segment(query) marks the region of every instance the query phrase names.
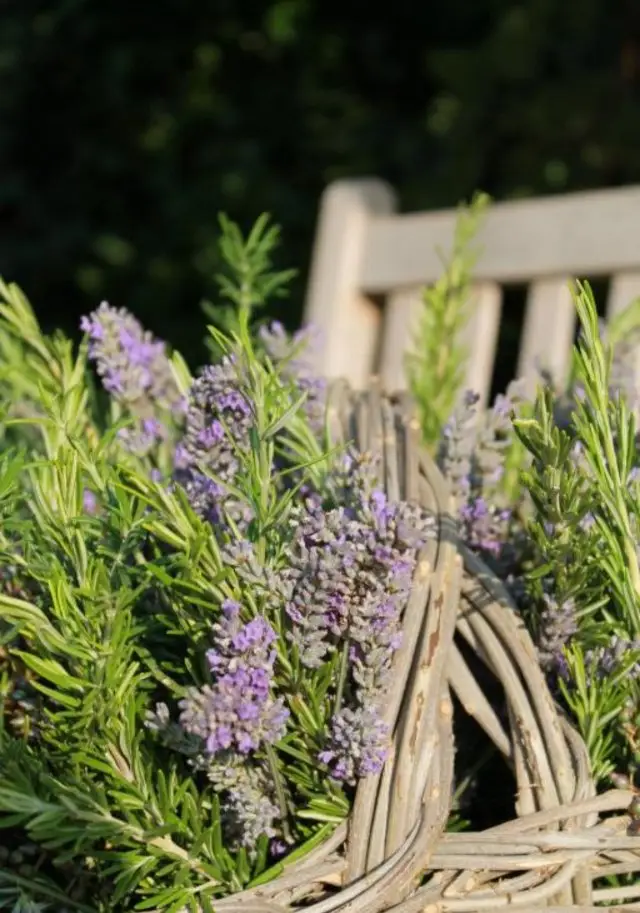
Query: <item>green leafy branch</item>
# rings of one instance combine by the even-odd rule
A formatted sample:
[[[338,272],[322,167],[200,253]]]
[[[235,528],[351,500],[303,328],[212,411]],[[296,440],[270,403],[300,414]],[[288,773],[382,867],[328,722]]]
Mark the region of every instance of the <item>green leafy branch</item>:
[[[413,351],[406,356],[406,369],[410,390],[418,406],[424,440],[428,447],[433,448],[438,444],[443,426],[449,417],[464,379],[464,369],[467,353],[460,341],[460,335],[469,317],[472,272],[479,253],[471,246],[489,206],[489,196],[478,192],[474,197],[469,207],[460,209],[455,229],[452,252],[448,260],[443,259],[443,274],[433,286],[425,289],[420,317],[413,344]]]
[[[263,307],[269,300],[286,296],[291,279],[296,275],[296,270],[274,270],[272,266],[274,253],[280,241],[280,226],[270,224],[270,216],[265,213],[257,219],[248,235],[244,237],[239,227],[223,214],[219,216],[220,229],[219,248],[225,269],[215,277],[221,297],[226,303],[203,301],[202,308],[208,319],[228,337],[238,332],[240,320],[246,317],[252,318],[256,309]],[[214,358],[218,359],[222,351],[219,338],[213,333],[206,341],[210,352]]]
[[[522,474],[523,484],[531,498],[533,509],[527,528],[538,550],[539,559],[528,575],[532,595],[539,601],[543,596],[543,581],[552,581],[552,594],[557,606],[572,600],[579,630],[565,654],[569,675],[558,683],[588,746],[596,775],[601,777],[624,760],[625,751],[634,750],[621,725],[621,714],[628,700],[640,706],[640,687],[628,674],[638,658],[631,648],[619,671],[603,680],[596,671],[596,651],[610,647],[612,635],[629,644],[640,640],[640,579],[638,565],[638,486],[632,475],[639,462],[634,416],[622,394],[611,392],[612,347],[600,338],[596,305],[590,285],[578,282],[573,292],[582,333],[574,353],[574,379],[576,399],[567,428],[558,428],[553,391],[547,387],[539,390],[531,416],[513,420],[516,434],[532,458],[530,469]]]

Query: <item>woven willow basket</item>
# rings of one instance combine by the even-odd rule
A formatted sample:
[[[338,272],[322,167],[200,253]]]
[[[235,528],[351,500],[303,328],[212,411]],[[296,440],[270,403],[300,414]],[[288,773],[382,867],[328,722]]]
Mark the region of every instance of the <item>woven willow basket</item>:
[[[433,462],[420,451],[417,421],[407,397],[388,398],[374,388],[358,396],[339,382],[330,390],[330,419],[335,439],[355,440],[359,449],[379,455],[388,497],[419,501],[436,517],[438,536],[422,550],[403,622],[403,643],[396,656],[386,714],[393,731],[392,749],[382,774],[359,782],[351,817],[326,842],[266,885],[222,899],[215,907],[222,913],[278,913],[303,909],[315,913],[372,913],[385,910],[410,913],[494,911],[511,904],[520,911],[561,910],[600,911],[613,901],[615,910],[640,910],[640,876],[635,888],[593,888],[594,881],[606,875],[640,873],[640,837],[629,836],[631,792],[620,788],[596,797],[584,743],[556,708],[539,667],[533,645],[500,582],[457,539],[447,487]],[[502,754],[514,778],[506,788],[516,795],[513,820],[480,832],[444,833],[452,802],[454,767],[453,696]],[[502,721],[464,658],[470,649],[503,691],[507,712]],[[602,813],[619,813],[602,820]]]

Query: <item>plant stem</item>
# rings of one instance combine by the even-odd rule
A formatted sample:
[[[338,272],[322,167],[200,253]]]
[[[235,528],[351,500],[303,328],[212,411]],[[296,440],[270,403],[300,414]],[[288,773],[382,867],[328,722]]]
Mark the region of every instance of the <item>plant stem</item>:
[[[283,782],[276,753],[271,745],[266,745],[266,751],[267,761],[272,775],[276,796],[280,812],[282,824],[283,834],[287,843],[293,843],[293,839],[288,821],[288,806]]]

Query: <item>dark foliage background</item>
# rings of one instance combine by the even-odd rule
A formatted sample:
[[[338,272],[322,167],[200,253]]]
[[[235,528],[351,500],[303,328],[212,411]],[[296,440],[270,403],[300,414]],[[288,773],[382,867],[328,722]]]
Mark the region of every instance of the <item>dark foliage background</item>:
[[[452,206],[479,187],[500,198],[640,181],[640,4],[635,0],[490,0],[365,4],[351,0],[62,0],[0,0],[0,274],[23,284],[46,324],[75,328],[78,315],[103,299],[130,308],[152,327],[194,356],[202,330],[199,301],[213,292],[218,210],[223,210],[246,227],[265,209],[283,226],[282,262],[302,270],[292,300],[280,309],[290,326],[298,320],[319,195],[327,182],[339,176],[377,174],[396,185],[404,208]]]

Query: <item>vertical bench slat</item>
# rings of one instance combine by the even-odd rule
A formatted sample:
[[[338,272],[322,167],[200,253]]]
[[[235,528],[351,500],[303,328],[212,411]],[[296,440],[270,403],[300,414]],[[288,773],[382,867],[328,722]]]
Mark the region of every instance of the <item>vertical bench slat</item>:
[[[640,272],[631,272],[618,274],[612,277],[606,311],[607,318],[610,319],[624,310],[636,299],[640,297]]]
[[[462,342],[467,351],[468,360],[464,386],[466,390],[472,390],[480,395],[480,402],[483,407],[487,405],[491,390],[502,307],[502,291],[496,283],[485,282],[475,286],[472,293],[470,318],[463,331]]]
[[[501,289],[496,283],[483,283],[473,288],[470,304],[470,316],[462,334],[461,342],[467,351],[468,362],[463,389],[471,389],[480,394],[483,405],[487,403],[491,388],[499,328],[502,300]],[[413,345],[423,305],[421,288],[409,288],[394,292],[388,297],[384,312],[383,334],[381,356],[381,379],[386,389],[403,391],[407,387],[406,364],[406,353],[414,349]]]
[[[374,361],[378,343],[381,321],[380,309],[362,291],[360,277],[368,224],[377,216],[390,214],[396,208],[393,192],[387,184],[378,180],[336,182],[328,187],[322,198],[305,307],[305,321],[318,328],[321,338],[321,349],[316,356],[316,367],[327,377],[345,377],[358,388],[367,386],[370,374],[375,370]]]
[[[388,390],[407,390],[406,355],[414,350],[414,341],[423,304],[422,297],[422,289],[418,287],[401,289],[392,293],[388,296],[384,312],[383,333],[380,357],[380,373],[383,386]]]
[[[539,280],[531,285],[528,296],[516,377],[524,378],[528,392],[535,391],[541,368],[548,370],[556,381],[562,382],[568,373],[575,330],[576,315],[568,278]]]

